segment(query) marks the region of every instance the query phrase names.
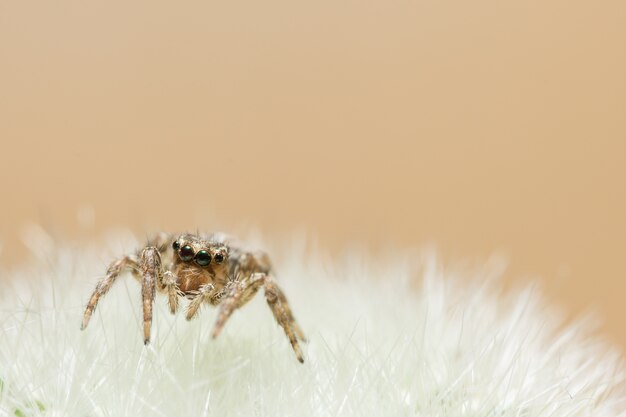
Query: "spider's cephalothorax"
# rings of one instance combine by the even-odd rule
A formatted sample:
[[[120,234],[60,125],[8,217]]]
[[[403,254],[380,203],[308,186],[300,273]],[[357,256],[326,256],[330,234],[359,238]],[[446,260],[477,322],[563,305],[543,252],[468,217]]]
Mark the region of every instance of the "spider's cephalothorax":
[[[106,274],[98,283],[85,310],[81,329],[86,327],[99,300],[110,288],[117,277],[124,271],[130,271],[142,283],[142,297],[144,324],[144,343],[149,343],[152,318],[152,306],[156,291],[166,294],[171,312],[175,313],[178,309],[180,296],[191,299],[185,315],[188,320],[192,319],[205,302],[219,306],[218,316],[211,336],[216,337],[234,310],[244,305],[255,295],[259,288],[263,287],[267,302],[275,318],[289,339],[299,361],[303,363],[303,357],[297,339],[305,340],[303,333],[295,321],[286,298],[274,280],[268,256],[262,252],[252,252],[241,249],[223,236],[216,234],[205,236],[186,234],[175,236],[161,234],[149,241],[143,249],[111,263]]]

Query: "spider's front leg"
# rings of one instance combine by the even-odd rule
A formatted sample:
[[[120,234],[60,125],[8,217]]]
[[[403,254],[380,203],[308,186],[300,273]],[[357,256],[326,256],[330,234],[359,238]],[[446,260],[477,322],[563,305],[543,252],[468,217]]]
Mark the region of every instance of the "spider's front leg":
[[[273,278],[266,274],[264,282],[264,287],[266,300],[277,322],[283,329],[290,341],[292,347],[299,361],[303,363],[304,361],[298,341],[298,337],[302,342],[306,340],[302,331],[297,324],[284,294]]]
[[[230,290],[221,303],[217,319],[212,334],[214,338],[218,336],[227,320],[231,316],[235,309],[239,308],[249,301],[257,291],[261,285],[264,287],[266,300],[277,322],[283,329],[289,340],[299,362],[304,363],[303,356],[297,339],[305,341],[304,334],[295,321],[287,300],[282,291],[271,276],[264,273],[255,273],[250,276],[240,281],[232,281]]]
[[[172,272],[161,266],[159,275],[160,279],[158,283],[158,289],[163,290],[164,289],[168,296],[168,304],[172,314],[176,313],[179,306],[179,298],[183,296],[178,287],[176,277]],[[163,253],[169,249],[173,239],[172,234],[162,232],[147,241],[146,248],[155,248],[159,254]]]
[[[143,318],[144,340],[144,344],[148,344],[150,340],[153,304],[156,293],[156,281],[162,282],[163,274],[160,253],[156,247],[147,247],[141,252],[140,269],[142,276],[142,296]]]
[[[241,307],[255,295],[263,281],[265,274],[253,274],[245,278],[229,281],[223,291],[226,296],[220,301],[218,316],[212,332],[212,337],[215,338],[219,335],[225,324],[232,314],[234,310]]]
[[[126,271],[130,271],[141,281],[142,289],[142,302],[144,337],[144,344],[148,344],[150,339],[153,305],[157,283],[159,283],[159,288],[164,288],[169,296],[170,311],[175,312],[178,305],[178,299],[180,292],[176,284],[176,279],[170,271],[164,272],[162,265],[160,251],[165,250],[167,242],[167,236],[163,234],[148,242],[148,246],[143,249],[140,255],[129,255],[110,264],[106,274],[98,283],[86,307],[81,326],[81,331],[86,328],[99,301],[109,290],[119,275]]]

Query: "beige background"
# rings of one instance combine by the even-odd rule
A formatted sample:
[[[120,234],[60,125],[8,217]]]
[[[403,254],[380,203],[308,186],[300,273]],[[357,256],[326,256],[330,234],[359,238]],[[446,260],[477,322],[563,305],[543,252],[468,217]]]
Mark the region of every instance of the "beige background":
[[[626,273],[626,4],[622,1],[462,1],[438,0],[165,2],[161,1],[5,1],[0,2],[0,235],[4,243],[0,264],[14,266],[28,259],[18,239],[25,224],[34,220],[61,238],[86,238],[76,213],[88,224],[89,206],[95,210],[95,222],[87,234],[99,234],[113,227],[129,227],[142,235],[151,231],[222,227],[236,231],[258,226],[266,234],[285,236],[294,230],[310,232],[326,250],[340,252],[356,242],[374,255],[388,246],[419,246],[433,241],[449,259],[484,259],[495,250],[511,254],[510,279],[523,281],[540,274],[549,295],[575,313],[595,305],[606,319],[609,335],[626,347],[626,328],[623,323]]]

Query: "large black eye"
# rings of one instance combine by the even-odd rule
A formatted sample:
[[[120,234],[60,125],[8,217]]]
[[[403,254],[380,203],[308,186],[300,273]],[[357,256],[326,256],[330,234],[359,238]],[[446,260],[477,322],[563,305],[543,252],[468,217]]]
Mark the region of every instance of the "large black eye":
[[[218,252],[218,253],[215,254],[214,259],[217,264],[222,263],[224,260],[224,256],[223,254]]]
[[[173,242],[172,247],[176,252],[180,247],[180,244],[177,240]]]
[[[185,245],[180,249],[179,254],[180,259],[184,261],[189,261],[193,259],[194,257],[194,251],[192,247],[188,245]]]
[[[210,264],[211,260],[211,256],[207,251],[203,250],[202,250],[197,253],[195,257],[195,261],[198,265],[202,266],[206,266]]]

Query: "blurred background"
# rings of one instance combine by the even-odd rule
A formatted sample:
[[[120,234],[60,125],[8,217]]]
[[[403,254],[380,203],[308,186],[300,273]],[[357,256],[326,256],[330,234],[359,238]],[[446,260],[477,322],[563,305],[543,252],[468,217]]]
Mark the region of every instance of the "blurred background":
[[[434,244],[446,259],[485,259],[496,251],[511,256],[507,280],[524,283],[539,276],[549,297],[575,314],[595,307],[606,320],[605,332],[617,343],[626,348],[625,304],[626,276],[626,3],[620,0],[434,1],[266,1],[262,2],[70,1],[43,2],[22,0],[0,3],[0,211],[1,265],[14,268],[29,260],[20,239],[28,224],[39,224],[55,237],[78,240],[98,237],[108,230],[127,227],[142,236],[158,230],[174,231],[218,228],[236,232],[257,227],[264,235],[283,236],[303,231],[331,254],[356,246],[373,256],[385,250]]]

